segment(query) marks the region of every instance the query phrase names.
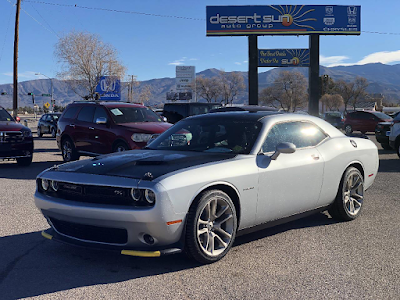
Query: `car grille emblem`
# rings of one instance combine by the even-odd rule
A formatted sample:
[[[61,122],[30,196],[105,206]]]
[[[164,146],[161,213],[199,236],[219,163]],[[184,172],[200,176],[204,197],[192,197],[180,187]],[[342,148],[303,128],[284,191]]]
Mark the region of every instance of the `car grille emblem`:
[[[119,190],[114,190],[114,194],[118,196],[122,196],[123,195],[123,191]]]

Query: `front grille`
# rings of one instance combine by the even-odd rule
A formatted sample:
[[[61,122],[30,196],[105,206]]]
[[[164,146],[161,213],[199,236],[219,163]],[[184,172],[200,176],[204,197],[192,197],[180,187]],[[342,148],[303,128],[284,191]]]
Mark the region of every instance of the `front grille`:
[[[24,139],[23,133],[19,131],[0,131],[0,143],[15,143],[22,142]]]
[[[53,218],[48,218],[53,226],[58,232],[67,236],[77,238],[82,240],[98,242],[114,244],[126,244],[128,235],[126,229],[112,228],[87,225],[63,221]]]
[[[84,185],[64,182],[59,182],[58,191],[56,192],[51,189],[44,191],[41,186],[41,180],[38,178],[37,184],[39,192],[54,197],[67,200],[85,203],[101,204],[121,206],[125,207],[127,206],[131,207],[144,206],[149,206],[149,204],[144,201],[134,201],[130,195],[130,188],[103,186]]]

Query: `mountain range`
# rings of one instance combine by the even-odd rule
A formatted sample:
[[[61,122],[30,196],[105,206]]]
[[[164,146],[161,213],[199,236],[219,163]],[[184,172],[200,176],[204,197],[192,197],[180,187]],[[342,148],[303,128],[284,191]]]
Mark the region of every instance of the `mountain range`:
[[[392,65],[387,65],[379,63],[374,64],[328,67],[320,66],[320,75],[327,74],[335,80],[342,79],[346,81],[352,81],[358,76],[365,77],[369,83],[367,90],[370,93],[377,93],[385,95],[385,101],[400,104],[400,64]],[[32,98],[26,94],[31,93],[36,94],[35,102],[40,105],[50,100],[50,97],[37,96],[43,94],[47,94],[51,92],[51,81],[48,79],[37,79],[28,81],[20,82],[18,87],[19,95],[19,106],[32,106]],[[148,105],[157,105],[166,102],[166,93],[175,88],[175,78],[158,78],[145,81],[141,81],[135,89],[138,94],[145,86],[150,86],[153,93]],[[70,89],[65,81],[53,79],[54,91],[54,99],[56,99],[56,104],[64,106],[75,100],[81,100],[81,98]],[[308,68],[276,68],[263,72],[259,72],[259,90],[271,85],[280,72],[285,71],[296,71],[301,73],[308,78]],[[13,88],[12,84],[1,84],[0,91],[8,94],[0,96],[0,105],[6,108],[12,107],[12,98]],[[235,102],[240,103],[247,103],[247,87],[248,77],[247,72],[240,72],[244,78],[246,86],[246,90],[238,96]],[[213,77],[218,75],[219,70],[215,69],[207,69],[196,74],[196,76]],[[122,90],[122,99],[127,99],[127,88]]]

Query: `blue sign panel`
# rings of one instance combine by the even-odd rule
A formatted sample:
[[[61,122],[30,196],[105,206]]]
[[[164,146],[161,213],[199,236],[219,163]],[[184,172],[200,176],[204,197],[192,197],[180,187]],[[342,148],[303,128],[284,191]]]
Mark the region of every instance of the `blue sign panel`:
[[[311,34],[334,35],[359,35],[361,30],[360,26],[361,6],[325,5],[267,5],[265,6],[207,6],[207,36],[228,36],[251,35],[307,35]]]
[[[95,91],[100,94],[100,100],[110,100],[114,101],[117,100],[121,100],[120,80],[115,77],[111,76],[102,76],[97,86]]]
[[[258,49],[258,66],[261,67],[308,67],[310,63],[309,49]]]

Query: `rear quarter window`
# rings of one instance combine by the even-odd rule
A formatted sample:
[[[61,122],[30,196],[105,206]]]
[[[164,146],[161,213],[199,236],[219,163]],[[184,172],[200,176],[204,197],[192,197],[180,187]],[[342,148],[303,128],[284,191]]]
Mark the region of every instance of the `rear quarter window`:
[[[68,107],[63,115],[63,118],[68,119],[69,119],[73,118],[76,114],[79,108],[79,106],[72,106]]]

